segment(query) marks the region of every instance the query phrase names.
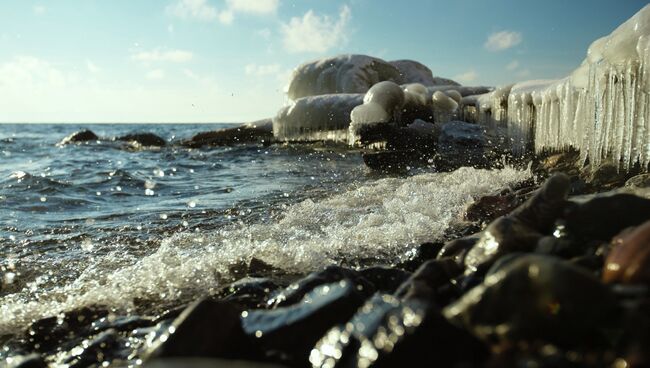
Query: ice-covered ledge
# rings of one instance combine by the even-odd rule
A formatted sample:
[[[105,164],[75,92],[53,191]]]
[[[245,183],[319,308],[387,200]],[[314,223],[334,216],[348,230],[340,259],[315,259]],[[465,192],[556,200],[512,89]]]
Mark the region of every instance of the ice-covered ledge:
[[[646,170],[650,161],[650,5],[647,5],[610,34],[592,43],[582,64],[568,77],[555,81],[530,81],[502,87],[488,94],[463,98],[461,102],[461,115],[468,121],[474,120],[491,126],[500,124],[507,126],[515,153],[523,153],[529,145],[538,152],[546,150],[562,150],[572,147],[580,150],[583,161],[589,159],[595,168],[604,158],[610,158],[625,170],[638,162]]]

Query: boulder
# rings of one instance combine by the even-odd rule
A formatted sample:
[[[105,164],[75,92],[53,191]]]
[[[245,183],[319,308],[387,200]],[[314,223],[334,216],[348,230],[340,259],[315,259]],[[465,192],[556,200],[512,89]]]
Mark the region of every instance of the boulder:
[[[269,142],[273,139],[272,124],[272,119],[267,119],[231,128],[227,128],[211,131],[199,133],[188,139],[181,141],[179,145],[190,148],[199,148],[205,146],[225,146],[248,143],[265,143]]]
[[[84,142],[93,141],[99,140],[99,137],[93,132],[87,129],[75,132],[64,138],[56,145],[60,146],[67,145],[67,144]]]
[[[166,141],[160,137],[152,133],[133,133],[129,134],[115,138],[115,140],[129,142],[129,143],[147,147],[162,147],[166,145]]]
[[[426,66],[416,61],[410,60],[395,60],[388,63],[399,70],[401,78],[401,83],[420,83],[426,86],[436,86],[440,85],[451,86],[460,86],[460,84],[452,80],[439,77],[434,77],[431,70]]]

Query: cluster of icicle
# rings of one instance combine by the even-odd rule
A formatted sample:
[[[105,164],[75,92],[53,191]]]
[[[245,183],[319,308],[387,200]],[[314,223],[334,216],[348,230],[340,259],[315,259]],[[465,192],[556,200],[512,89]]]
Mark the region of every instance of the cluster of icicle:
[[[461,101],[461,117],[469,121],[473,120],[491,127],[500,126],[506,127],[513,144],[513,152],[518,155],[533,147],[538,152],[546,150],[562,150],[573,148],[580,150],[583,160],[588,160],[594,168],[606,158],[610,158],[624,170],[639,162],[644,169],[650,164],[650,5],[647,5],[635,15],[607,36],[593,42],[583,63],[568,78],[552,81],[530,81],[502,87],[491,93],[478,96],[468,96]]]

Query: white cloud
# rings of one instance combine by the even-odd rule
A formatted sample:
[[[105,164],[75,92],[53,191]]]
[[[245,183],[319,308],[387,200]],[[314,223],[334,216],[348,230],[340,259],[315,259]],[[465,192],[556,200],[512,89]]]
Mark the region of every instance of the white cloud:
[[[55,87],[63,87],[66,85],[68,78],[63,72],[46,61],[32,56],[17,56],[10,61],[0,64],[0,87],[6,87],[18,89],[26,89],[38,87],[44,85]]]
[[[525,69],[521,70],[516,73],[517,77],[521,77],[522,78],[530,76],[530,74],[531,74],[529,69]]]
[[[505,50],[513,47],[517,45],[521,42],[523,38],[520,32],[512,31],[501,31],[490,34],[484,45],[486,49],[493,52]]]
[[[279,0],[226,0],[227,5],[229,10],[233,12],[248,13],[264,15],[267,14],[275,14],[279,5]]]
[[[212,21],[218,18],[218,12],[216,8],[212,6],[205,0],[180,0],[175,3],[167,6],[166,9],[167,14],[183,19],[193,19],[203,21]]]
[[[506,69],[510,71],[516,70],[519,66],[519,64],[518,60],[514,60],[506,66]]]
[[[466,83],[475,81],[477,79],[478,75],[475,70],[469,70],[465,72],[455,76],[453,79],[461,82],[465,82]]]
[[[280,74],[280,70],[281,68],[279,64],[259,65],[253,63],[246,65],[245,70],[246,75],[257,76],[277,75]]]
[[[223,24],[228,25],[232,24],[234,19],[234,12],[230,10],[226,10],[219,13],[219,18],[218,16],[219,21]]]
[[[86,66],[89,72],[94,74],[99,72],[102,70],[98,66],[91,61],[90,60],[86,60]]]
[[[157,62],[163,62],[184,63],[193,60],[193,53],[188,51],[180,50],[166,50],[156,49],[149,51],[143,51],[136,53],[131,56],[132,59],[146,63]]]
[[[146,78],[152,80],[159,80],[164,78],[165,77],[165,73],[164,70],[160,69],[153,69],[146,73]]]
[[[264,39],[268,40],[271,36],[271,31],[267,28],[265,28],[257,31],[257,35],[258,35]]]
[[[33,7],[33,11],[36,15],[40,15],[45,14],[45,13],[47,9],[45,6],[38,4],[40,5],[36,5]]]
[[[281,24],[281,31],[284,36],[284,45],[286,50],[293,53],[304,52],[308,52],[323,53],[338,45],[347,41],[347,26],[351,18],[351,9],[346,5],[341,8],[338,19],[332,19],[329,15],[318,16],[311,10],[304,14],[302,18],[294,17],[287,23]]]

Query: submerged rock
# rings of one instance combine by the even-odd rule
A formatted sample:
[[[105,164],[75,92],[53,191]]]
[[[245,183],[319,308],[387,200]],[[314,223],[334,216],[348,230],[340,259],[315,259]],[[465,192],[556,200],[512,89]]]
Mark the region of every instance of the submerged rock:
[[[313,367],[414,367],[435,365],[440,367],[475,366],[481,363],[487,355],[487,351],[483,344],[465,331],[452,325],[443,318],[439,312],[423,301],[414,299],[401,301],[391,295],[377,294],[359,309],[349,322],[330,329],[316,345],[309,356],[309,360]]]
[[[603,281],[607,283],[619,282],[626,283],[644,283],[650,285],[650,221],[647,221],[639,226],[625,231],[615,237],[612,242],[612,247],[606,259],[603,271]]]
[[[255,340],[255,344],[265,351],[267,356],[290,361],[306,361],[310,350],[316,342],[331,326],[348,320],[365,299],[365,294],[358,289],[356,284],[348,280],[342,280],[338,282],[319,286],[304,296],[300,302],[286,307],[282,307],[271,310],[254,310],[242,313],[242,326],[244,331],[250,338]]]
[[[444,313],[447,318],[469,329],[477,336],[487,340],[497,341],[501,339],[513,342],[540,340],[566,346],[599,346],[608,345],[607,330],[616,326],[620,312],[614,295],[590,273],[563,260],[554,257],[534,255],[516,257],[497,268],[485,278],[484,282],[471,290],[458,300],[445,308]]]
[[[199,133],[190,138],[180,142],[181,146],[192,148],[197,148],[205,146],[224,146],[248,143],[264,143],[269,142],[273,139],[272,124],[272,119],[267,119],[236,127],[221,129],[212,131]]]
[[[147,147],[162,147],[166,145],[166,141],[160,137],[152,133],[133,133],[129,134],[115,138],[115,140],[129,142],[129,143]]]
[[[56,145],[61,146],[68,144],[75,143],[93,141],[99,140],[99,137],[93,132],[87,129],[75,132],[64,138]]]

